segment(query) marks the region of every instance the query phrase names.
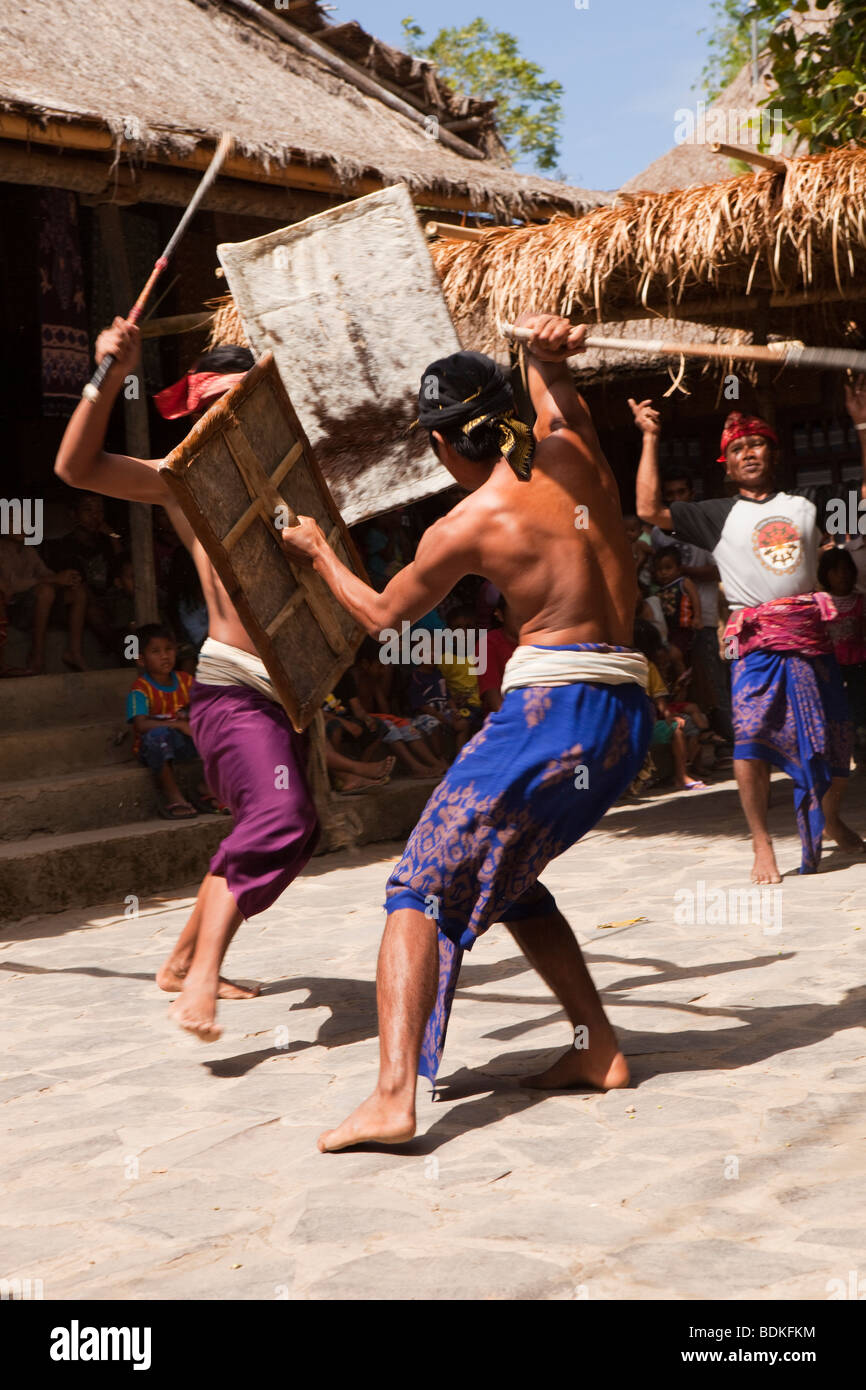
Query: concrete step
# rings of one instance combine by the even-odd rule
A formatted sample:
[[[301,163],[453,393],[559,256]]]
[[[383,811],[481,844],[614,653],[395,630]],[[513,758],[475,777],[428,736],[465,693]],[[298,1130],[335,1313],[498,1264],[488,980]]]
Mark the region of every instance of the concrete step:
[[[0,729],[5,733],[36,730],[45,726],[55,726],[66,723],[86,722],[116,715],[121,723],[125,715],[125,697],[135,677],[135,668],[131,666],[101,671],[3,679],[0,683]]]
[[[75,724],[67,723],[0,734],[0,783],[35,778],[53,778],[60,769],[65,773],[86,769],[97,769],[104,766],[132,762],[133,733],[120,712],[119,716],[92,722]]]
[[[45,673],[63,673],[68,669],[63,665],[62,657],[68,646],[68,634],[64,629],[50,627],[46,636],[45,651]],[[26,667],[31,647],[31,633],[9,625],[8,639],[4,653],[5,664],[10,667]],[[83,636],[82,651],[86,665],[91,671],[117,667],[116,655],[106,650],[92,632],[86,628]]]
[[[150,819],[158,814],[159,799],[152,774],[135,762],[114,766],[94,767],[62,774],[4,782],[0,787],[0,840],[20,840],[39,834],[64,834],[99,828],[108,828]],[[201,774],[201,764],[193,762],[177,767],[178,780],[182,788],[193,790]]]
[[[0,843],[0,922],[15,923],[29,915],[103,903],[116,905],[118,916],[134,905],[125,901],[195,883],[206,873],[209,860],[233,823],[229,817],[203,816],[194,821],[175,823],[152,819],[111,829],[100,828],[59,835],[34,836],[24,841]]]
[[[234,823],[227,817],[204,815],[195,821],[170,823],[161,819],[55,835],[32,835],[28,839],[0,842],[0,921],[13,923],[28,915],[103,904],[113,905],[121,915],[131,894],[140,899],[157,892],[195,888],[217,846]],[[353,845],[405,839],[435,786],[434,779],[421,781],[399,780],[357,798],[342,798],[327,814],[317,854]]]

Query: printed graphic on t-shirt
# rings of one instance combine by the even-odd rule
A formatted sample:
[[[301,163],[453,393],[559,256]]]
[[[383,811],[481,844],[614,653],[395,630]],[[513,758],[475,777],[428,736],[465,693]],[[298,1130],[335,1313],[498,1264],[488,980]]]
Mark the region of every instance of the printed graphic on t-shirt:
[[[782,516],[772,516],[758,521],[752,532],[752,541],[753,549],[763,565],[775,575],[789,574],[797,570],[802,560],[802,542],[799,530],[789,518]]]

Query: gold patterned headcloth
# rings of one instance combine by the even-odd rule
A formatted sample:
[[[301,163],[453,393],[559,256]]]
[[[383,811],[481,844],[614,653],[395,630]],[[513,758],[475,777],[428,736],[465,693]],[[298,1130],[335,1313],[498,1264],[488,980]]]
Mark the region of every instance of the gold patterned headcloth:
[[[493,360],[479,353],[466,351],[456,353],[432,363],[423,374],[419,394],[419,412],[417,424],[428,430],[436,429],[447,435],[457,429],[466,436],[481,425],[489,424],[497,429],[501,453],[519,479],[528,480],[531,475],[531,461],[535,442],[531,429],[516,415],[512,389],[505,375]]]

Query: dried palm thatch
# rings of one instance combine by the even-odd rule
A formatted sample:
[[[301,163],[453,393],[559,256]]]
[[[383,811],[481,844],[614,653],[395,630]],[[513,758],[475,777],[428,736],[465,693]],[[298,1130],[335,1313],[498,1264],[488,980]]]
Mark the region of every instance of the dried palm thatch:
[[[207,301],[206,307],[215,310],[210,324],[209,335],[205,351],[209,351],[218,345],[228,345],[250,347],[248,339],[233,298],[230,292]]]
[[[0,68],[0,120],[15,139],[38,139],[39,128],[51,123],[51,143],[114,155],[135,165],[186,159],[223,129],[234,133],[236,157],[256,163],[265,180],[300,165],[325,174],[328,188],[345,187],[365,178],[388,184],[402,181],[420,197],[433,194],[501,218],[521,217],[538,206],[576,212],[606,202],[608,197],[519,173],[484,158],[467,157],[427,134],[424,128],[269,31],[263,20],[238,11],[228,0],[152,0],[131,9],[126,0],[67,0],[59,7],[50,0],[18,0],[4,7]]]
[[[500,343],[497,323],[531,310],[565,313],[580,322],[638,317],[642,311],[683,318],[701,306],[699,317],[725,321],[743,315],[743,297],[788,297],[806,292],[830,302],[866,289],[866,149],[848,149],[790,160],[786,174],[764,171],[669,193],[621,196],[613,206],[600,208],[578,219],[558,215],[546,226],[491,230],[474,242],[441,241],[431,248],[449,306],[463,341],[492,352]],[[786,331],[784,312],[779,312],[778,331]],[[799,313],[800,337],[809,314]],[[776,327],[770,302],[770,331]]]

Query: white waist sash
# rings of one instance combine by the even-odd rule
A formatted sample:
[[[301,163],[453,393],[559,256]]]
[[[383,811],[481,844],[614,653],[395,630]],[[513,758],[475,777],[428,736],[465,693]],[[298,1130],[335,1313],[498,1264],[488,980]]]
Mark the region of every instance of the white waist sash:
[[[646,690],[648,683],[648,661],[641,653],[596,650],[576,651],[523,644],[517,648],[506,664],[501,687],[503,695],[514,689],[533,686],[560,686],[583,682],[609,684],[636,683]]]
[[[205,640],[199,654],[194,678],[201,684],[244,686],[258,691],[276,703],[280,703],[267,669],[259,657],[236,647],[221,642],[209,636]]]

